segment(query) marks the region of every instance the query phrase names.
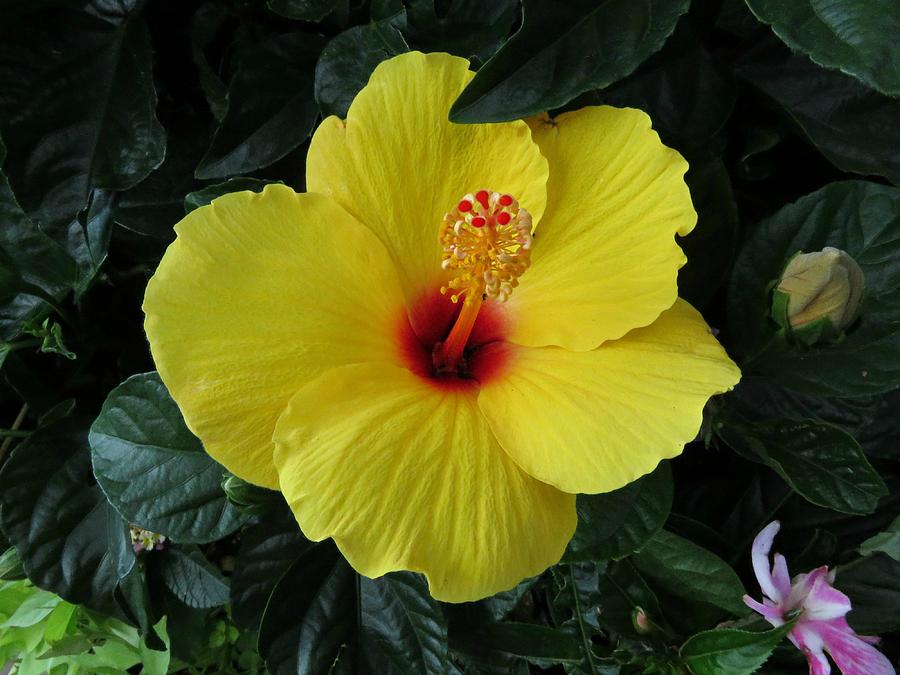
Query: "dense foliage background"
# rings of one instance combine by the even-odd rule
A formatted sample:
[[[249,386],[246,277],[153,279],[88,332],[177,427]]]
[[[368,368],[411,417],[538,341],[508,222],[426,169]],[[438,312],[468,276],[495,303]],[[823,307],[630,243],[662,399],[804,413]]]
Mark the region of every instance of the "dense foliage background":
[[[777,544],[797,573],[824,563],[838,568],[836,585],[853,599],[850,623],[860,632],[884,635],[883,651],[900,658],[900,484],[900,191],[900,84],[900,4],[892,0],[491,0],[182,0],[0,0],[0,531],[0,663],[22,657],[21,672],[82,672],[339,673],[750,673],[768,658],[763,673],[804,673],[804,657],[741,604],[742,593],[760,594],[749,567],[749,542],[776,516],[784,525]],[[305,541],[280,496],[224,475],[191,434],[155,373],[141,325],[143,290],[183,214],[223,193],[279,181],[303,190],[306,143],[322,115],[342,114],[379,61],[412,48],[469,56],[478,74],[450,114],[458,122],[496,121],[601,103],[645,109],[664,140],[686,156],[699,225],[682,243],[690,259],[680,276],[681,294],[701,310],[746,375],[738,389],[709,403],[701,436],[677,459],[615,493],[579,498],[580,525],[562,564],[508,592],[475,604],[443,605],[430,598],[422,578],[404,572],[373,581],[358,577],[330,544]],[[769,310],[771,285],[794,252],[844,248],[862,266],[867,286],[860,319],[838,340],[803,348],[779,336]],[[133,553],[129,524],[166,535],[162,550]]]

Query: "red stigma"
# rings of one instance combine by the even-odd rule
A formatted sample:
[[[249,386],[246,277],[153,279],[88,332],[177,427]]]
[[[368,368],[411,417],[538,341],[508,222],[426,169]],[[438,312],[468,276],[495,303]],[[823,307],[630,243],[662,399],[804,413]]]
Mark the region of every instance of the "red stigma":
[[[485,218],[479,216],[472,219],[471,224],[474,227],[479,228],[483,227],[486,223]]]
[[[466,212],[470,211],[473,207],[473,203],[467,200],[461,200],[458,205],[458,210],[462,212]]]
[[[506,194],[502,195],[499,199],[499,203],[504,206],[508,206],[512,204],[513,200],[513,199],[510,195]]]
[[[475,198],[486,210],[489,206],[489,194],[487,190],[481,190],[476,193]]]
[[[508,224],[511,219],[511,215],[506,212],[501,212],[496,219],[499,224],[504,225]]]

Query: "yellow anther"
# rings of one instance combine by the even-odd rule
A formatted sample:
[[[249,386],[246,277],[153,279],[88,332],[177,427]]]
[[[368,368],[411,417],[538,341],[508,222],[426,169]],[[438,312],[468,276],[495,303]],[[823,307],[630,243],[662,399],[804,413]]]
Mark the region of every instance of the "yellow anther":
[[[518,284],[518,279],[529,267],[532,241],[532,220],[530,215],[512,196],[483,189],[466,196],[444,218],[440,231],[440,242],[442,246],[442,267],[455,274],[441,290],[443,294],[453,291],[450,297],[455,304],[463,297],[467,305],[486,297],[504,302]]]

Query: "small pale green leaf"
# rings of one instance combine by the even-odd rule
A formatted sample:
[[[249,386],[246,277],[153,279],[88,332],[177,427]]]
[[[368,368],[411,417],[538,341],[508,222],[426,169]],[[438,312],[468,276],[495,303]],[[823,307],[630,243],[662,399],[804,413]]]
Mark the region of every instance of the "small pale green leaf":
[[[90,436],[94,473],[107,498],[128,521],[182,543],[203,543],[217,540],[233,532],[245,521],[245,517],[227,500],[221,485],[224,469],[205,453],[200,442],[187,428],[179,410],[156,373],[133,375],[109,394],[97,419],[91,427]]]
[[[750,675],[765,663],[777,645],[784,639],[792,625],[787,624],[767,631],[757,633],[731,628],[714,629],[694,635],[683,644],[680,650],[681,657],[694,675]]]
[[[33,626],[43,621],[63,601],[60,597],[52,593],[38,590],[32,594],[20,605],[12,616],[0,625],[0,628],[21,628]]]
[[[865,556],[880,552],[889,556],[895,560],[900,561],[900,516],[891,523],[887,530],[872,537],[863,542],[860,546],[860,554]]]
[[[525,0],[522,27],[480,70],[452,106],[450,116],[451,121],[466,123],[509,121],[562,106],[585,91],[605,87],[629,74],[644,60],[659,49],[674,29],[678,18],[688,10],[689,0],[562,0],[550,3],[539,0]]]
[[[827,0],[746,0],[748,6],[761,21],[771,25],[775,33],[793,50],[803,52],[820,65],[838,69],[855,77],[885,94],[900,97],[900,25],[900,4],[893,0],[854,0],[850,2],[835,2]]]

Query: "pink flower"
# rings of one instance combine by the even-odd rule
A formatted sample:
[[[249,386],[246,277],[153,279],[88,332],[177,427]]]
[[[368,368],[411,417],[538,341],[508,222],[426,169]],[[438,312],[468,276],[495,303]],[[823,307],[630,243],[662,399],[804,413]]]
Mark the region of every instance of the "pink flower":
[[[844,618],[852,607],[849,598],[831,585],[834,576],[825,565],[805,574],[799,574],[791,581],[785,557],[778,553],[774,554],[774,563],[770,569],[769,555],[774,538],[780,528],[780,523],[774,520],[755,537],[752,548],[752,565],[764,596],[761,604],[747,595],[743,597],[744,603],[760,614],[773,626],[780,626],[796,617],[796,623],[787,635],[792,643],[806,655],[812,675],[830,675],[831,666],[825,654],[826,651],[844,675],[896,675],[895,670],[886,657],[873,646],[879,638],[857,635]]]

